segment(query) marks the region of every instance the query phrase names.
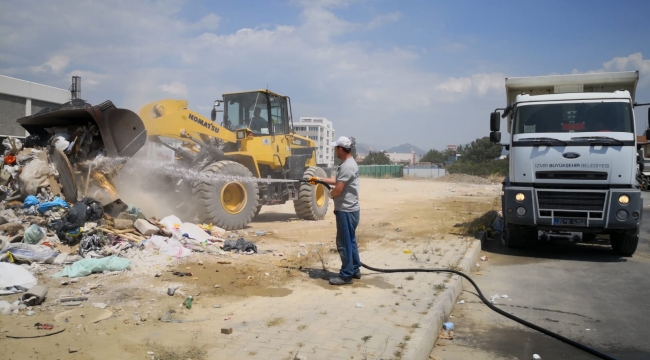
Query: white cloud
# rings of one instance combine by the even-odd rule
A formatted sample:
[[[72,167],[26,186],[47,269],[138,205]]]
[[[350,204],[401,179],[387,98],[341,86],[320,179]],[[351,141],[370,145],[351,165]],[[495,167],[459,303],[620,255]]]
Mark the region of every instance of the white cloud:
[[[69,57],[62,55],[55,55],[50,57],[46,62],[38,66],[32,67],[33,72],[52,72],[58,74],[63,70],[69,65],[70,61]]]
[[[211,13],[197,20],[181,19],[180,14],[183,7],[192,5],[179,0],[105,3],[68,1],[46,6],[35,0],[7,2],[0,21],[0,42],[0,71],[28,79],[35,78],[35,71],[41,71],[39,81],[67,88],[71,75],[81,74],[85,98],[94,102],[112,99],[118,106],[136,109],[145,103],[165,97],[188,98],[190,108],[201,110],[210,109],[212,102],[224,92],[268,87],[292,97],[294,116],[324,116],[334,120],[337,132],[388,144],[407,141],[429,147],[468,141],[486,132],[475,126],[468,130],[449,125],[451,120],[474,118],[470,111],[478,111],[480,101],[493,101],[494,94],[501,94],[505,75],[483,71],[456,77],[420,68],[421,53],[402,47],[381,48],[368,42],[339,40],[342,35],[352,32],[365,32],[392,21],[398,21],[401,15],[397,12],[379,16],[366,24],[350,22],[336,15],[332,9],[350,7],[351,1],[326,0],[297,2],[302,8],[298,23],[240,29],[233,32],[217,32],[221,19],[218,14]],[[473,107],[448,106],[471,100]],[[438,139],[432,134],[448,130],[447,136]]]
[[[367,29],[373,29],[378,28],[385,24],[390,23],[397,22],[401,17],[402,16],[400,12],[393,12],[386,14],[377,16],[370,21],[367,26]]]
[[[189,94],[189,90],[186,84],[183,83],[178,81],[173,81],[172,83],[159,85],[158,88],[162,90],[162,91],[172,95],[183,97],[187,97]]]

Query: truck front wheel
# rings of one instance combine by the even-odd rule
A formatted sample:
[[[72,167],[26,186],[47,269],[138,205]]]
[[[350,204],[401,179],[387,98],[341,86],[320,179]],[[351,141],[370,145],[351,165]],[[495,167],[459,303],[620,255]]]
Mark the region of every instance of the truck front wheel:
[[[610,234],[610,240],[613,251],[618,254],[627,257],[631,257],[635,253],[638,243],[639,238],[638,230],[634,233],[630,233],[626,232],[622,233],[614,233]]]
[[[519,225],[510,224],[506,224],[505,239],[505,243],[508,248],[521,248],[523,241],[522,236],[523,238],[523,231]]]

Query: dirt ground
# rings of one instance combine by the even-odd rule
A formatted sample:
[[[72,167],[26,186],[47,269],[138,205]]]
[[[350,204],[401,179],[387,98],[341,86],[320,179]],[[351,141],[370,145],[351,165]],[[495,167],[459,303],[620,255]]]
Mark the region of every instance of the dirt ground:
[[[24,310],[18,315],[0,316],[0,339],[4,359],[152,359],[151,350],[157,359],[200,359],[206,356],[202,350],[211,340],[205,332],[193,337],[191,343],[178,341],[179,324],[167,323],[159,319],[188,322],[180,331],[188,331],[195,327],[215,327],[214,334],[220,334],[220,324],[205,319],[228,316],[228,304],[244,302],[249,297],[282,297],[301,290],[301,283],[310,280],[308,275],[301,271],[304,267],[326,267],[335,272],[340,264],[334,248],[335,229],[332,202],[328,214],[323,221],[301,221],[296,216],[291,203],[284,205],[265,207],[249,228],[237,233],[256,244],[260,253],[254,255],[193,253],[190,257],[180,260],[133,249],[126,255],[134,262],[130,271],[90,275],[68,285],[60,285],[64,279],[50,278],[60,267],[44,266],[38,282],[51,287],[45,304],[34,308],[35,314],[29,317]],[[426,239],[429,243],[449,238],[468,231],[467,223],[488,211],[499,208],[497,198],[500,187],[496,185],[419,180],[387,179],[365,179],[361,181],[361,215],[358,237],[362,253],[364,248],[381,246],[382,242],[399,240],[405,242]],[[90,298],[79,306],[62,306],[57,299],[62,295],[81,295]],[[65,328],[63,332],[49,336],[29,339],[12,339],[7,336],[36,336],[59,331]],[[193,309],[186,309],[180,305],[189,294],[194,296]],[[36,322],[54,324],[54,330],[37,330],[33,327]],[[191,276],[181,277],[173,275],[174,271],[191,272]],[[166,294],[169,287],[177,287],[174,297]],[[254,236],[255,230],[266,230],[267,236]],[[12,302],[19,297],[13,294],[2,299]],[[95,303],[107,304],[105,310],[94,307]],[[92,322],[109,315],[108,319]]]

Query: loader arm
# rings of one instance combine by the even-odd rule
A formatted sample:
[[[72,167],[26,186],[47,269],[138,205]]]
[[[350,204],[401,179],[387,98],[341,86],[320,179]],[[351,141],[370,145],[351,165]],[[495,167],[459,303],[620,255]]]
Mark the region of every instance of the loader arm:
[[[235,133],[215,123],[188,109],[188,104],[186,100],[179,100],[166,99],[146,104],[138,109],[138,113],[144,124],[148,136],[158,136],[176,139],[183,141],[187,141],[187,137],[182,135],[183,130],[193,137],[207,136],[219,139],[225,142],[234,143],[237,141]]]

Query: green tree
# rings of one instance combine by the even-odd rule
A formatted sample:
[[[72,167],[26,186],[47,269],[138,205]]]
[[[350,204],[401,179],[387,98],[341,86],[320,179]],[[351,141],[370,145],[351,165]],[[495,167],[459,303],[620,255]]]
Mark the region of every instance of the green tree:
[[[370,151],[369,153],[364,159],[362,163],[364,165],[387,165],[391,163],[390,158],[383,152],[374,152]]]
[[[420,160],[420,162],[441,163],[445,162],[448,158],[449,155],[446,154],[446,152],[439,151],[434,149],[430,149]]]
[[[490,142],[489,137],[477,138],[476,140],[462,148],[462,152],[458,152],[461,156],[460,160],[463,162],[478,163],[484,163],[493,160],[501,155],[502,151],[502,148],[500,144]]]

